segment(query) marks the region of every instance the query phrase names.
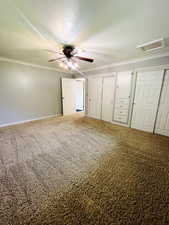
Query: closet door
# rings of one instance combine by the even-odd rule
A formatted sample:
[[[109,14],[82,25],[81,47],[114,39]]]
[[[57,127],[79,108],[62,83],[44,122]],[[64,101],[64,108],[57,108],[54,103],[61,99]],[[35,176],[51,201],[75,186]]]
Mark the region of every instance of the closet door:
[[[163,76],[164,71],[151,71],[147,72],[138,72],[137,76],[136,89],[134,103],[133,109],[132,122],[131,127],[137,129],[149,132],[153,132],[156,118],[159,99],[162,84]]]
[[[88,116],[98,119],[101,119],[101,106],[102,90],[102,78],[98,77],[94,78],[89,78],[88,81]]]
[[[111,76],[113,77],[104,77],[103,80],[103,85],[102,102],[102,120],[108,121],[111,122],[113,118],[113,109],[114,99],[115,83],[115,76]]]
[[[164,135],[169,136],[169,71],[166,71],[164,82],[164,83],[161,96],[159,108],[158,113],[155,132],[156,133]]]
[[[126,124],[128,123],[129,112],[130,102],[131,89],[132,73],[131,71],[126,71],[128,72],[121,72],[117,74],[117,79],[115,97],[115,102],[114,117],[114,121]]]

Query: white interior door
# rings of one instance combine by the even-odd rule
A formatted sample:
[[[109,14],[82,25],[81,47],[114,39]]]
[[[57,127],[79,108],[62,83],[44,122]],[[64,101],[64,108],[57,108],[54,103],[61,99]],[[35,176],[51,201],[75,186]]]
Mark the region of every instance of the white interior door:
[[[76,113],[76,81],[75,79],[67,78],[62,78],[62,99],[63,111],[63,115],[70,115]]]
[[[139,72],[137,75],[137,79],[135,96],[133,109],[132,122],[131,127],[134,128],[145,131],[149,132],[153,132],[154,128],[155,122],[158,106],[160,93],[162,84],[163,76],[164,71],[150,71],[148,72]]]
[[[88,81],[88,116],[98,119],[101,119],[101,105],[102,89],[102,78],[98,77],[94,78],[89,78]]]
[[[103,120],[111,122],[113,118],[113,109],[114,99],[115,83],[115,77],[113,76],[111,77],[104,77],[103,80],[103,86],[102,103],[102,120]]]
[[[164,135],[169,136],[169,71],[166,71],[164,82],[164,83],[161,96],[159,108],[158,113],[157,119],[155,132],[159,134],[160,134]]]

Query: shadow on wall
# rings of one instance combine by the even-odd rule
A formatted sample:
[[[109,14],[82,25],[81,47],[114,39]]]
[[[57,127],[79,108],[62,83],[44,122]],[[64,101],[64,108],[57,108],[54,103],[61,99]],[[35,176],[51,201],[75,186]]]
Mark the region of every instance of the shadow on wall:
[[[98,34],[103,32],[108,29],[112,26],[116,26],[130,17],[134,15],[132,14],[137,14],[137,11],[132,10],[129,6],[137,4],[139,10],[138,2],[131,0],[131,4],[125,4],[125,2],[120,0],[115,2],[111,0],[107,0],[104,5],[102,0],[96,0],[92,1],[88,0],[87,1],[83,1],[79,6],[78,14],[77,17],[76,22],[74,25],[74,29],[76,29],[77,36],[73,42],[77,44],[82,44],[92,37],[97,35]],[[82,21],[81,18],[86,18]],[[75,32],[73,29],[72,33]]]
[[[130,3],[121,0],[117,1],[107,0],[104,5],[102,0],[86,0],[82,1],[74,0],[65,0],[57,4],[52,1],[50,5],[48,1],[42,5],[39,3],[41,7],[36,8],[36,13],[32,8],[33,5],[38,5],[38,2],[33,4],[31,0],[29,2],[29,4],[20,0],[18,0],[17,4],[13,4],[13,7],[16,7],[16,10],[19,9],[27,21],[28,25],[32,26],[36,32],[45,37],[49,40],[54,40],[60,43],[73,43],[77,45],[80,45],[87,41],[90,38],[104,31],[113,25],[116,26],[123,21],[137,13],[137,10],[132,10],[131,6],[136,5],[139,11],[139,2],[134,0],[130,0]],[[46,12],[46,8],[49,10]]]

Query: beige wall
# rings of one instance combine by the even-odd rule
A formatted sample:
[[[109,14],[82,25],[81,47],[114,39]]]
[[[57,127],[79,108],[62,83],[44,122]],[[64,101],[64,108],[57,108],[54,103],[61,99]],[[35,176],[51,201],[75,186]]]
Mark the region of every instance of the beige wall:
[[[0,62],[0,126],[10,123],[14,123],[22,121],[35,119],[40,117],[44,117],[61,113],[61,95],[60,78],[63,76],[70,76],[60,72],[38,68],[19,64],[7,62]]]

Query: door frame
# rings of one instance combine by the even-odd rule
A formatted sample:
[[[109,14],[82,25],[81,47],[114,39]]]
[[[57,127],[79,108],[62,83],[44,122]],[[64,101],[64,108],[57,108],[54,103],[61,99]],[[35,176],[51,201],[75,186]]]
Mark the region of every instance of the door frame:
[[[75,78],[75,80],[82,80],[83,82],[83,111],[85,114],[86,106],[86,78]]]

